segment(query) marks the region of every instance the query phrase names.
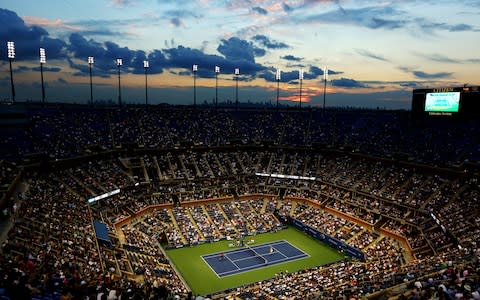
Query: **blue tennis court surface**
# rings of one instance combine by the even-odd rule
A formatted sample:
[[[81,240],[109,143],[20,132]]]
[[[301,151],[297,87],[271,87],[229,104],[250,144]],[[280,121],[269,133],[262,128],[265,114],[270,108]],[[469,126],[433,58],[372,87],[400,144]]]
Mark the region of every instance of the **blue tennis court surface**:
[[[217,276],[222,277],[260,268],[281,263],[308,257],[309,255],[292,245],[288,241],[282,240],[258,245],[217,253],[201,256],[204,260],[217,275]]]

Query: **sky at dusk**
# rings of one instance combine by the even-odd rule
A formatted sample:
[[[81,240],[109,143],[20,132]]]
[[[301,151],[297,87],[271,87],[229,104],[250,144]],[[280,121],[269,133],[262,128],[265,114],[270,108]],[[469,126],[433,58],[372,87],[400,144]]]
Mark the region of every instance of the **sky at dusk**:
[[[212,102],[215,96],[215,66],[219,66],[218,88],[219,102],[235,100],[235,68],[239,68],[239,98],[241,102],[263,102],[276,101],[276,70],[281,69],[280,100],[285,104],[295,105],[299,99],[299,70],[303,69],[302,99],[307,105],[323,106],[324,67],[328,67],[327,106],[347,106],[402,108],[410,108],[411,92],[413,88],[478,85],[480,72],[480,1],[408,0],[289,0],[281,1],[259,0],[66,0],[60,1],[2,0],[0,6],[0,100],[10,99],[10,78],[6,41],[15,41],[16,58],[12,61],[17,101],[39,101],[41,97],[39,62],[39,47],[46,48],[47,63],[43,65],[47,101],[87,103],[90,96],[88,56],[94,56],[93,74],[94,98],[98,101],[117,101],[118,85],[116,58],[121,56],[122,101],[132,103],[143,103],[145,98],[145,79],[143,61],[148,59],[150,66],[148,73],[149,103],[191,104],[193,100],[193,84],[192,65],[197,63],[197,103]]]

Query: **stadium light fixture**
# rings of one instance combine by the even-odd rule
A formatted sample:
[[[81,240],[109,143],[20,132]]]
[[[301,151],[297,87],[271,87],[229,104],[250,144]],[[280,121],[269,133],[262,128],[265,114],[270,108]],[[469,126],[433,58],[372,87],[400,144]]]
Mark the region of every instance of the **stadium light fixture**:
[[[45,90],[44,83],[43,68],[43,64],[47,63],[46,62],[46,52],[44,48],[40,48],[39,50],[39,54],[40,58],[39,57],[40,65],[41,79],[42,97],[42,105],[46,104],[45,103]]]
[[[15,57],[15,46],[13,41],[9,41],[7,42],[8,58],[10,59],[14,59]]]
[[[301,109],[302,103],[302,87],[304,76],[304,72],[303,68],[299,70],[299,86],[300,84],[299,89],[299,106]]]
[[[93,56],[89,56],[87,61],[89,66],[90,84],[90,105],[94,106],[93,105],[93,93],[92,76],[92,67],[94,63],[94,58]]]
[[[46,62],[46,52],[44,48],[40,48],[39,50],[40,58],[40,64],[45,64]]]
[[[323,105],[323,109],[325,112],[326,104],[326,86],[328,79],[328,69],[325,65],[323,72],[324,70],[324,90]]]
[[[220,72],[220,68],[219,66],[215,66],[215,76],[216,82],[215,99],[215,107],[219,106],[218,105],[218,75]]]
[[[122,64],[123,66],[123,62],[122,58],[117,58],[116,61],[118,72],[118,105],[120,106],[122,105],[121,92],[121,84],[120,71]]]
[[[148,90],[147,71],[149,67],[149,62],[148,60],[144,60],[143,62],[145,73],[145,105],[148,106]]]
[[[239,68],[235,68],[235,72],[234,70],[236,81],[236,109],[238,110],[239,101],[238,92],[238,82],[240,73],[240,69]]]
[[[276,71],[276,76],[275,76],[277,83],[277,88],[276,103],[277,109],[279,106],[279,85],[281,78],[281,71],[282,70],[278,69]]]
[[[10,72],[11,90],[12,102],[15,102],[15,91],[13,78],[12,63],[15,57],[15,46],[13,41],[8,41],[7,44],[7,52],[9,60]]]
[[[192,68],[193,74],[194,92],[193,90],[194,94],[194,95],[193,103],[195,107],[196,105],[196,77],[198,70],[198,66],[197,64],[193,64]]]

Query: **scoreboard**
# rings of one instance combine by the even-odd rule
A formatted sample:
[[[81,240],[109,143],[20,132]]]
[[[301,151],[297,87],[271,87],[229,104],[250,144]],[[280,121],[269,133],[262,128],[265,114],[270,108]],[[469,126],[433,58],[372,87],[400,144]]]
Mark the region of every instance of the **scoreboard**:
[[[442,117],[460,119],[476,119],[480,118],[480,86],[471,86],[469,87],[451,87],[443,88],[421,89],[413,90],[412,97],[412,113],[415,119]]]

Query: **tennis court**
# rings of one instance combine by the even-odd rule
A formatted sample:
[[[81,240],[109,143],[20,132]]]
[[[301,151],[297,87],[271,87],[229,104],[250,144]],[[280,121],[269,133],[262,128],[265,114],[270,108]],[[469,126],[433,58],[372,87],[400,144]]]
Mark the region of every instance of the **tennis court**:
[[[217,275],[218,277],[222,277],[239,273],[268,266],[309,257],[309,255],[292,245],[287,241],[281,240],[253,246],[247,246],[239,249],[215,253],[202,256],[203,259]]]

